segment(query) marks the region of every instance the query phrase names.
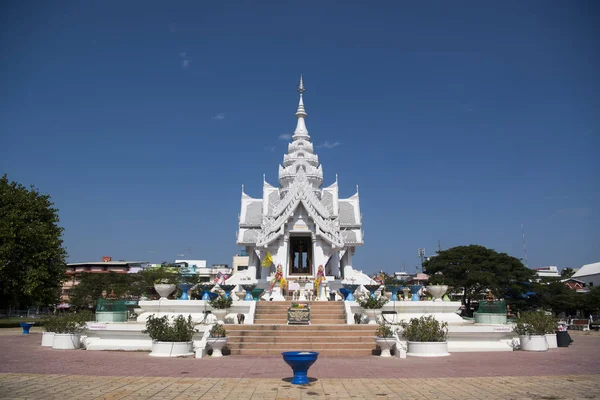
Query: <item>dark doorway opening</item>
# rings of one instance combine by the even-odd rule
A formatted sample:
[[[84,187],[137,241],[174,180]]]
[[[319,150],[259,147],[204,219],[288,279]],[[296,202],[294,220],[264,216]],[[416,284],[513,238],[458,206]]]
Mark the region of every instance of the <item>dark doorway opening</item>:
[[[291,236],[289,241],[290,245],[290,252],[289,254],[290,260],[289,264],[290,268],[289,275],[312,275],[312,240],[310,236]]]

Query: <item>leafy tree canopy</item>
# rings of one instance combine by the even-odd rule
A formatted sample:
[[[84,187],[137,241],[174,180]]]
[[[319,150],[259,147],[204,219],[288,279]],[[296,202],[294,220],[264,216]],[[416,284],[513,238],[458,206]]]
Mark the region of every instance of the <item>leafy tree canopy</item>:
[[[49,196],[41,193],[33,186],[29,189],[15,182],[9,181],[6,175],[0,177],[0,307],[21,307],[53,304],[57,302],[61,284],[65,276],[66,254],[61,236],[64,229],[59,226],[58,210],[54,208]]]
[[[504,297],[507,290],[517,296],[527,291],[527,284],[534,276],[535,272],[525,267],[519,259],[478,245],[470,245],[468,246],[460,246],[441,251],[435,256],[424,262],[423,266],[425,271],[430,275],[430,284],[443,283],[451,286],[457,291],[463,291],[463,301],[469,310],[471,300],[479,298],[482,292],[488,289],[498,298]]]
[[[574,275],[575,271],[571,268],[565,268],[561,270],[561,277],[562,279],[566,279],[570,278]]]

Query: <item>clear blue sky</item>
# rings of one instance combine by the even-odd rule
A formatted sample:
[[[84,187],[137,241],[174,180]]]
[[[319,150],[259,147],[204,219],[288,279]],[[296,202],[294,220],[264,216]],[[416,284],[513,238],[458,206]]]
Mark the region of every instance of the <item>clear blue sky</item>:
[[[250,195],[260,197],[263,173],[273,185],[287,144],[278,137],[294,131],[298,75],[305,74],[307,125],[324,169],[326,186],[339,174],[340,196],[351,196],[359,184],[366,242],[356,253],[355,266],[368,272],[381,269],[414,271],[419,246],[433,253],[439,240],[443,248],[476,243],[523,258],[521,223],[525,225],[530,266],[580,267],[584,263],[600,261],[600,79],[600,2],[593,1],[495,1],[355,2],[344,6],[326,2],[295,1],[264,4],[249,2],[68,1],[50,2],[4,1],[0,7],[0,170],[12,179],[50,194],[59,210],[70,261],[99,260],[105,254],[117,259],[172,260],[180,253],[212,263],[229,263],[238,250],[235,241],[242,183]]]

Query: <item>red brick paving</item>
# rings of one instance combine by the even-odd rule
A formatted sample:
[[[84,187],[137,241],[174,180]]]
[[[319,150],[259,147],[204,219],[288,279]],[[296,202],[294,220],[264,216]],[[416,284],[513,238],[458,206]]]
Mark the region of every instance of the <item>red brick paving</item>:
[[[127,352],[75,350],[71,351],[57,350],[40,346],[41,334],[34,333],[29,335],[0,336],[0,373],[64,374],[110,376],[203,377],[273,378],[289,376],[291,371],[279,356],[252,357],[248,356],[229,356],[218,359],[207,358],[201,359],[169,359],[149,357],[147,352]],[[454,353],[449,357],[432,359],[411,357],[404,359],[392,358],[386,359],[374,356],[360,357],[320,357],[310,371],[311,375],[323,378],[430,378],[498,376],[527,376],[585,374],[600,374],[600,336],[575,334],[571,346],[539,353],[518,351],[512,352]]]

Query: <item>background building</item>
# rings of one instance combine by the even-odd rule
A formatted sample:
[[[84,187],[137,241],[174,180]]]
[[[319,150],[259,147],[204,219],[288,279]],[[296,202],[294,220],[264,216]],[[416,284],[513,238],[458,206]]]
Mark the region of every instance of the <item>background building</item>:
[[[242,252],[233,256],[232,265],[232,273],[237,273],[238,271],[247,270],[248,268],[249,262],[249,258],[245,250],[242,250]]]
[[[104,256],[101,261],[97,261],[73,263],[67,264],[66,270],[67,280],[63,283],[61,293],[59,308],[68,308],[70,290],[79,283],[78,277],[83,273],[90,273],[105,274],[110,272],[127,274],[128,273],[136,273],[150,266],[147,261],[124,261],[126,260],[112,261],[111,256]]]
[[[586,286],[589,288],[600,285],[600,262],[595,262],[597,263],[587,264],[583,266],[573,274],[572,278],[585,282]]]

